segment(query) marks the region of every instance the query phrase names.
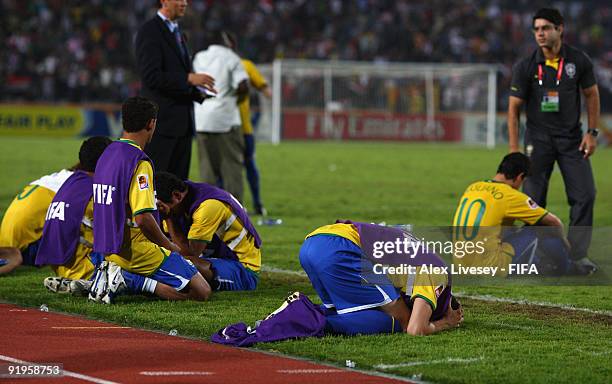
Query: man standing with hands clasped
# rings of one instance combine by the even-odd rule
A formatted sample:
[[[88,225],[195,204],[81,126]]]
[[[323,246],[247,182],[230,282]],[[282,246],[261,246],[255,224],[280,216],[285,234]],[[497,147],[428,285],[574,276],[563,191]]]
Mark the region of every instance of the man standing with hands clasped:
[[[210,75],[203,73],[194,73],[188,48],[183,34],[178,23],[179,19],[185,15],[187,0],[159,0],[160,7],[155,17],[146,22],[137,33],[135,47],[138,69],[142,83],[141,95],[157,103],[159,107],[157,119],[157,129],[152,140],[145,149],[158,170],[171,172],[182,179],[187,179],[191,157],[191,146],[194,133],[194,119],[193,102],[202,102],[206,97],[204,93],[214,94],[214,80]]]
[[[562,42],[564,23],[562,15],[557,9],[544,8],[537,11],[533,19],[533,33],[539,48],[514,66],[509,100],[508,119],[510,152],[519,152],[518,125],[521,106],[526,104],[526,115],[525,150],[532,163],[531,175],[525,180],[524,190],[539,206],[546,207],[546,198],[550,176],[556,160],[561,171],[569,203],[571,207],[568,239],[572,247],[571,254],[576,266],[574,273],[587,274],[595,272],[598,268],[588,257],[588,249],[591,241],[595,195],[595,186],[589,158],[596,150],[600,109],[599,93],[591,61],[586,54]],[[580,120],[581,104],[581,92],[585,98],[588,117],[588,129],[583,133]]]

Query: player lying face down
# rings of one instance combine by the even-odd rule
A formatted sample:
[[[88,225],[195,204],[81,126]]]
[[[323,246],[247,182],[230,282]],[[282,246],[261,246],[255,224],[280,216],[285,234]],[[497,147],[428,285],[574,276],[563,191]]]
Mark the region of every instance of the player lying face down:
[[[347,221],[321,227],[310,233],[301,247],[299,258],[302,266],[326,309],[327,331],[346,335],[404,332],[414,335],[427,335],[459,326],[463,321],[463,309],[452,295],[450,281],[447,274],[420,273],[422,264],[445,265],[437,255],[423,253],[414,258],[402,258],[415,267],[417,272],[411,275],[389,276],[377,272],[371,257],[374,242],[404,238],[405,233],[397,229],[370,224]],[[399,255],[387,254],[393,258]]]

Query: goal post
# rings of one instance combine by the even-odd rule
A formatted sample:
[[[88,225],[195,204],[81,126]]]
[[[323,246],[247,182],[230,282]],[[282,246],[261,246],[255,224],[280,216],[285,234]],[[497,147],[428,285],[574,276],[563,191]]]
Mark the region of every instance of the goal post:
[[[382,63],[343,61],[276,60],[272,64],[260,65],[260,70],[271,84],[272,100],[260,99],[259,104],[261,115],[257,129],[257,139],[277,144],[284,140],[296,139],[375,140],[408,141],[450,141],[482,145],[492,148],[496,145],[497,76],[498,66],[491,64],[419,63]]]

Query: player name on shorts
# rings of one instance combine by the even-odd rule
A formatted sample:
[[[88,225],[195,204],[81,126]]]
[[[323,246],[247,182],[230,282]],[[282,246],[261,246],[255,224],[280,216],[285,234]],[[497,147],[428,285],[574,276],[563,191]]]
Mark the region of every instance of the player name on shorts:
[[[512,275],[538,275],[539,273],[536,265],[532,264],[508,264],[507,268],[492,266],[465,266],[461,264],[452,264],[449,266],[437,266],[430,264],[414,265],[406,264],[392,265],[374,264],[373,268],[373,272],[378,275],[414,275],[418,274],[441,275],[446,275],[487,276],[495,277],[500,272],[505,272]]]
[[[116,189],[115,187],[110,185],[104,184],[97,184],[93,183],[93,199],[95,204],[110,205],[113,203],[112,194]]]

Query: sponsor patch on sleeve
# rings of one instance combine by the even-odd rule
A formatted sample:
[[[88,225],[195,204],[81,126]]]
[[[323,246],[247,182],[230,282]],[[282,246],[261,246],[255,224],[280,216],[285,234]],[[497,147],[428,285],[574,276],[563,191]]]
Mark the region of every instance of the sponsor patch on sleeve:
[[[139,188],[140,190],[144,190],[149,189],[149,176],[145,174],[141,174],[137,176],[137,177]]]
[[[531,209],[535,209],[539,208],[538,204],[530,198],[527,199],[527,204]]]

